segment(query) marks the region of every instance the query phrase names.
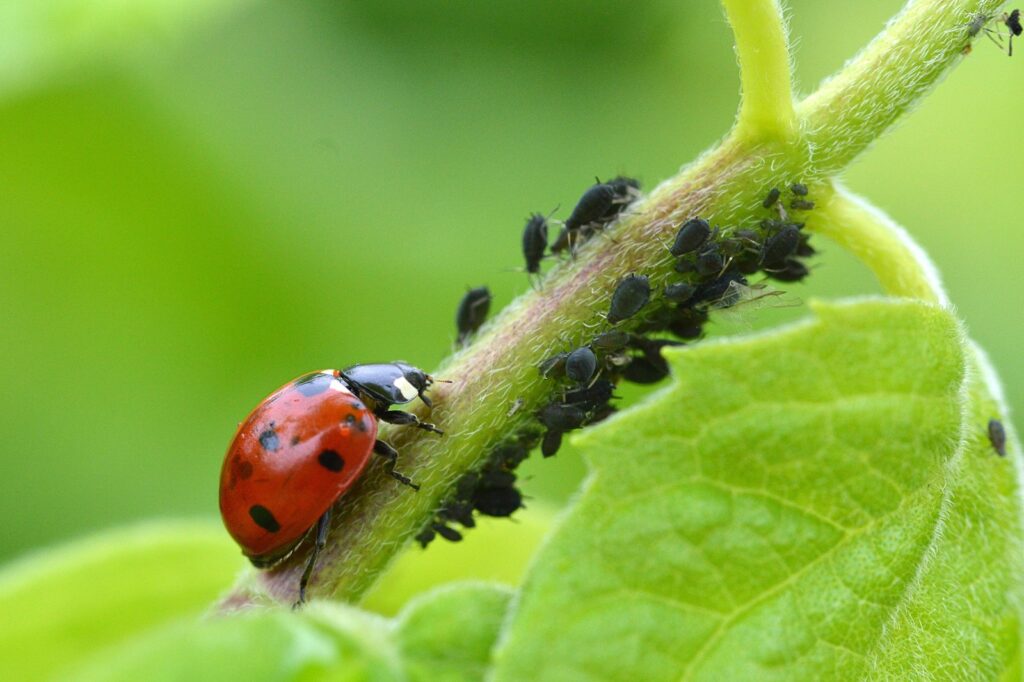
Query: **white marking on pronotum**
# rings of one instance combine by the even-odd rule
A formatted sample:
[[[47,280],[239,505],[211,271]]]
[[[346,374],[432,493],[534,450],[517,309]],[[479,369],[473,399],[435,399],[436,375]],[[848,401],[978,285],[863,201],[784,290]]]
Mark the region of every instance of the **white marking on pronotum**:
[[[418,390],[404,377],[399,377],[392,383],[399,391],[405,400],[410,401],[418,395]]]
[[[346,384],[335,377],[329,384],[329,389],[343,393],[352,394],[351,390],[345,385]],[[333,372],[322,372],[325,374],[329,375],[333,377]]]

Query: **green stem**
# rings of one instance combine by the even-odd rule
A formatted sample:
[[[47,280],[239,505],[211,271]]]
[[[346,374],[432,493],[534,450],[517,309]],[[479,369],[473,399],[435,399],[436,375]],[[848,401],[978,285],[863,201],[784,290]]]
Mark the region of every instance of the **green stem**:
[[[721,0],[734,33],[741,74],[742,100],[735,133],[739,137],[752,140],[765,139],[791,140],[798,132],[792,92],[791,70],[787,32],[778,0]]]
[[[973,38],[969,30],[972,18],[979,13],[993,15],[1005,0],[915,0],[908,3],[876,38],[837,74],[825,82],[799,105],[797,111],[813,151],[813,161],[820,172],[827,174],[838,172],[888,129],[905,113],[937,82],[950,66],[959,61]]]
[[[907,232],[881,211],[836,184],[833,191],[822,201],[808,219],[807,228],[831,239],[855,256],[872,270],[885,292],[890,295],[918,299],[948,307],[949,302],[936,269],[928,257]]]

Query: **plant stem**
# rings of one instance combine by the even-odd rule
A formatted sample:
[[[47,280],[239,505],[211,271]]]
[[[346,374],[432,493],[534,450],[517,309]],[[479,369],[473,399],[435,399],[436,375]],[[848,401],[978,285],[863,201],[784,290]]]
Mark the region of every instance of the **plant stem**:
[[[830,174],[839,171],[889,128],[920,99],[963,54],[973,37],[969,35],[969,24],[977,13],[994,14],[1005,0],[912,0],[865,49],[800,104],[797,110],[813,152],[813,161],[820,173]]]
[[[880,210],[836,184],[832,193],[819,203],[818,207],[809,217],[807,223],[808,229],[832,239],[870,268],[886,293],[895,296],[919,299],[946,307],[950,305],[936,268],[926,254],[906,231]]]
[[[739,61],[742,89],[742,99],[735,132],[738,137],[752,140],[773,138],[784,141],[792,140],[798,132],[793,99],[787,30],[778,0],[721,0],[735,36],[736,49]]]

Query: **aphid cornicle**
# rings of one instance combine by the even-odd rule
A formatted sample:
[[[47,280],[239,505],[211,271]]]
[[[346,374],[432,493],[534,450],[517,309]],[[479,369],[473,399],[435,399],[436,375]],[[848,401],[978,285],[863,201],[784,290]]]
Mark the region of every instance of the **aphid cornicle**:
[[[486,319],[492,298],[489,288],[485,286],[471,289],[462,298],[458,307],[456,316],[457,336],[457,345],[463,345],[468,338],[480,328]]]
[[[526,271],[530,274],[537,274],[540,269],[540,264],[548,244],[548,222],[545,216],[535,212],[528,218],[522,234],[522,250],[526,266]]]
[[[1001,422],[996,419],[990,419],[987,426],[988,436],[991,444],[996,453],[1001,456],[1006,456],[1006,435],[1005,430]]]
[[[647,276],[635,274],[630,274],[619,281],[613,294],[607,319],[609,323],[616,324],[635,315],[646,306],[650,299],[650,284]]]
[[[694,251],[701,247],[707,240],[711,234],[710,224],[702,218],[692,218],[681,225],[669,250],[673,256],[678,257]]]

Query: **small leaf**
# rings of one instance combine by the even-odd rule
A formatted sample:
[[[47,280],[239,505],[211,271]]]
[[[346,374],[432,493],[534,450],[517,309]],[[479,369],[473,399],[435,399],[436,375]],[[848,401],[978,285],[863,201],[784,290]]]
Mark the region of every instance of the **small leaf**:
[[[403,664],[411,682],[469,682],[483,679],[490,659],[490,652],[496,640],[512,594],[510,589],[491,584],[466,582],[437,589],[410,604],[399,620],[397,635],[398,643],[403,655]]]
[[[77,660],[155,626],[203,612],[221,592],[227,589],[245,561],[218,523],[154,522],[106,533],[56,549],[44,551],[8,566],[0,574],[0,633],[0,680],[44,679]]]
[[[216,617],[196,622],[180,622],[127,641],[122,646],[102,652],[63,679],[85,682],[205,680],[245,680],[253,682],[344,680],[378,682],[434,681],[453,682],[481,680],[511,595],[507,588],[480,583],[462,583],[438,589],[413,602],[393,621],[345,605],[315,601],[298,612],[278,607]]]
[[[387,636],[385,625],[379,618],[341,607],[315,605],[300,613],[278,608],[189,623],[179,623],[130,641],[123,646],[97,657],[66,679],[81,682],[211,680],[245,680],[249,682],[300,680],[307,682],[326,680],[390,682],[402,679],[393,659],[393,652],[386,646]]]
[[[1019,491],[1014,465],[1017,449],[1004,459],[984,447],[985,414],[993,408],[966,387],[969,359],[958,324],[946,310],[910,301],[877,300],[815,307],[817,318],[779,332],[667,353],[678,382],[648,403],[581,436],[594,472],[580,500],[538,556],[496,657],[496,680],[862,679],[867,676],[987,679],[1018,666],[1020,568],[1022,564]]]

